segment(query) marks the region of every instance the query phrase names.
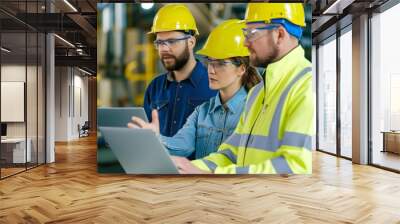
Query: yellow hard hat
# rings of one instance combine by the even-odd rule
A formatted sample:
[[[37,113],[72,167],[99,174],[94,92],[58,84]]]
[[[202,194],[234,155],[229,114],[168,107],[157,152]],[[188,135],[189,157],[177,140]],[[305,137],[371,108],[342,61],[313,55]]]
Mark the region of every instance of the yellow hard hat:
[[[272,19],[285,19],[296,25],[302,27],[306,27],[305,20],[304,9],[302,3],[249,3],[245,15],[245,19],[246,23],[253,22],[264,21],[270,24]]]
[[[153,34],[158,32],[173,31],[177,30],[188,31],[195,31],[195,35],[199,34],[196,24],[195,20],[189,9],[183,4],[168,4],[160,9],[155,16],[153,21],[153,25],[149,34]]]
[[[201,50],[197,51],[197,54],[206,56],[211,58],[220,59],[225,59],[235,57],[240,57],[249,56],[249,51],[244,45],[244,41],[243,28],[245,28],[245,24],[243,21],[236,19],[231,19],[223,22],[211,31],[206,42]]]

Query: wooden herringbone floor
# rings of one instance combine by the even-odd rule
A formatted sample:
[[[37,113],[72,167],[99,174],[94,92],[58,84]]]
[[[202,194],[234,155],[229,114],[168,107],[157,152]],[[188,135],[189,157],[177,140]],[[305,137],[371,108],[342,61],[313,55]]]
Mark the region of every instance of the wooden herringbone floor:
[[[314,173],[310,176],[291,176],[287,178],[276,176],[231,176],[227,177],[193,176],[187,177],[167,176],[169,177],[110,175],[101,175],[96,173],[96,140],[92,137],[67,144],[58,144],[56,149],[56,163],[40,167],[7,179],[0,181],[0,223],[173,223],[374,223],[400,223],[400,175],[371,167],[355,165],[348,161],[317,152],[314,155]]]

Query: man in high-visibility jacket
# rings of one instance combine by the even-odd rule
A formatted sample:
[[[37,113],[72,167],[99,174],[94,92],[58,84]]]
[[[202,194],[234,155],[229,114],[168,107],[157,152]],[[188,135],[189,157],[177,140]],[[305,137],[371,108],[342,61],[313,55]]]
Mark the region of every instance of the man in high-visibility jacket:
[[[253,88],[249,93],[244,111],[234,132],[219,148],[217,152],[203,158],[190,162],[184,158],[172,157],[181,173],[251,174],[310,174],[312,170],[312,154],[311,143],[314,133],[315,99],[312,86],[311,64],[304,56],[304,50],[299,44],[305,22],[303,5],[299,3],[250,3],[247,8],[245,17],[246,27],[244,31],[246,38],[245,45],[249,48],[251,63],[256,66],[267,68],[263,75],[264,81]]]

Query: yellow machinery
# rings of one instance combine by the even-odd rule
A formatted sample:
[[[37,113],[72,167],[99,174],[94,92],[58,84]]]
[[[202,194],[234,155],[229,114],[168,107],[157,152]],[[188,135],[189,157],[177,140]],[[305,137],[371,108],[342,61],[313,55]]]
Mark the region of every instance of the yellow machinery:
[[[144,56],[144,66],[145,68],[144,73],[140,73],[136,72],[137,70],[137,61],[132,61],[127,64],[125,70],[125,75],[126,79],[130,82],[131,86],[135,87],[141,82],[143,82],[144,86],[147,87],[153,78],[155,74],[155,68],[157,57],[157,55],[153,46],[150,42],[145,44],[140,44],[136,45],[134,49],[138,52],[143,52]],[[143,105],[144,92],[135,95],[134,101],[134,105]]]

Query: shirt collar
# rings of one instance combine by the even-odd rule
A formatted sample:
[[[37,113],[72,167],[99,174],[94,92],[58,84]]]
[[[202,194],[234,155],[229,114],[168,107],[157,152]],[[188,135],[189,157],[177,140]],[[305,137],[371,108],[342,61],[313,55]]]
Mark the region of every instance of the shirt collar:
[[[234,95],[231,99],[230,98],[226,104],[225,104],[227,108],[230,113],[234,114],[238,112],[240,113],[242,112],[241,108],[242,108],[244,102],[243,102],[246,98],[247,97],[247,93],[246,89],[242,86]],[[222,107],[224,105],[222,105],[219,93],[218,93],[214,99],[213,105],[210,108],[209,113],[214,113],[217,109]]]
[[[181,81],[184,82],[188,82],[194,86],[195,88],[199,86],[203,75],[208,73],[207,72],[207,71],[203,64],[196,59],[196,64],[194,68],[188,78],[184,80]],[[163,84],[164,89],[168,87],[168,84],[175,81],[173,77],[173,76],[172,72],[168,72],[167,74],[166,72],[166,77],[164,80],[164,86]]]

